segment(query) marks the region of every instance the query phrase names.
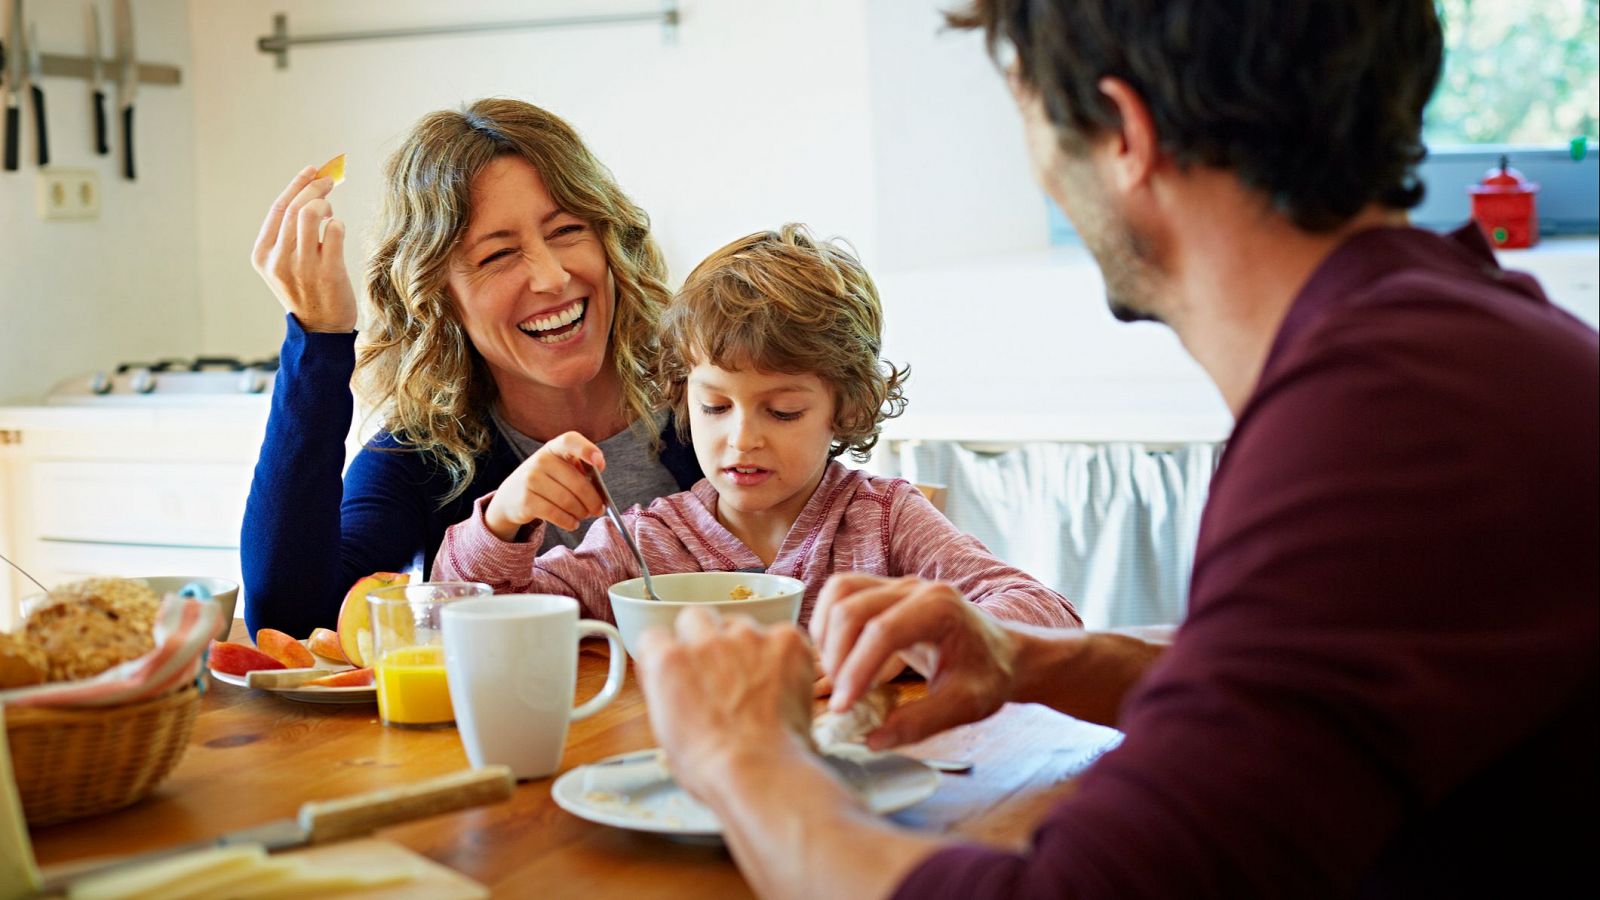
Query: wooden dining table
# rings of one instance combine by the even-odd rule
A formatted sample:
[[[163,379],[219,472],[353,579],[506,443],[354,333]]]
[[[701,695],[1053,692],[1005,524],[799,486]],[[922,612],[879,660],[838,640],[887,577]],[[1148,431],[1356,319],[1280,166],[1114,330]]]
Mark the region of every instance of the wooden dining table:
[[[173,773],[146,798],[124,809],[86,819],[29,830],[41,867],[99,857],[153,850],[293,816],[304,801],[336,798],[441,775],[469,766],[456,729],[414,730],[383,726],[374,703],[327,705],[307,703],[210,680],[186,752]],[[495,897],[538,893],[541,899],[749,897],[753,894],[725,848],[591,823],[559,808],[550,795],[553,777],[520,782],[509,801],[383,828],[377,836],[400,844],[487,886]],[[1071,791],[1074,778],[1120,739],[1118,732],[1074,719],[1039,706],[1010,704],[983,722],[958,728],[899,751],[911,756],[971,762],[967,774],[943,775],[933,796],[891,818],[909,828],[1020,850],[1049,806]],[[601,712],[571,725],[560,771],[655,745],[640,688],[631,670],[618,697]],[[577,696],[596,694],[606,679],[606,643],[585,641],[580,651]],[[921,682],[901,683],[902,702],[923,694]]]

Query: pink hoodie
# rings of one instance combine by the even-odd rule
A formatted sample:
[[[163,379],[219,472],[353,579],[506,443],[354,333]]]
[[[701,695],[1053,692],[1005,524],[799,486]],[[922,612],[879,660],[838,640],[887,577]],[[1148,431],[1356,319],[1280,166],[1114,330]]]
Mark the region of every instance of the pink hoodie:
[[[797,578],[806,585],[799,623],[807,623],[821,587],[834,572],[857,572],[894,577],[909,575],[948,582],[995,618],[1045,626],[1082,627],[1071,602],[1018,569],[996,559],[974,538],[959,531],[908,481],[874,476],[832,461],[818,487],[787,534],[770,567],[716,520],[717,493],[705,479],[683,492],[659,498],[643,509],[636,506],[623,513],[653,574],[699,571],[763,571]],[[578,598],[585,616],[613,622],[607,591],[612,584],[639,576],[638,567],[617,529],[606,519],[595,521],[576,550],[558,546],[540,557],[543,523],[522,542],[502,542],[485,524],[484,513],[492,494],[477,499],[472,517],[447,529],[432,575],[433,579],[485,581],[499,593],[554,593]]]

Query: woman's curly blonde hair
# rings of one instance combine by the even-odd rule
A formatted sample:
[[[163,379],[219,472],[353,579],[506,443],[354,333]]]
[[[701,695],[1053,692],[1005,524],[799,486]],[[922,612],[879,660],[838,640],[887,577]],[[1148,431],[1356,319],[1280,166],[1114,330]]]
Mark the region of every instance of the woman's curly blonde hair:
[[[652,422],[652,372],[660,312],[669,298],[664,258],[650,233],[648,216],[622,193],[609,173],[564,120],[538,107],[514,99],[482,99],[461,110],[438,111],[423,118],[384,165],[385,189],[374,251],[366,267],[366,286],[373,317],[358,356],[356,386],[364,402],[380,416],[386,430],[407,447],[432,455],[451,475],[453,489],[440,503],[459,497],[476,474],[476,458],[491,445],[490,406],[499,393],[483,359],[470,342],[447,281],[451,259],[469,223],[471,187],[478,174],[496,157],[517,156],[536,167],[557,207],[586,221],[599,236],[617,289],[609,348],[622,388],[625,410],[636,424]]]
[[[880,357],[883,314],[876,287],[855,256],[836,241],[819,241],[802,225],[791,223],[776,231],[757,232],[725,245],[695,268],[663,315],[658,382],[663,402],[674,411],[680,436],[689,437],[686,385],[691,368],[702,361],[730,371],[748,367],[769,373],[815,373],[832,387],[836,403],[830,459],[848,451],[856,461],[865,461],[878,440],[882,422],[902,413],[906,402],[903,389],[910,367],[897,368]]]

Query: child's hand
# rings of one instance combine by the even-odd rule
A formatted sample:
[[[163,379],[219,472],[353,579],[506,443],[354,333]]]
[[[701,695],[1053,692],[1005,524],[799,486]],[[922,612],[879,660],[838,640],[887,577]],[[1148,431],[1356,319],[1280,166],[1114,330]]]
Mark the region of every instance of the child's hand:
[[[485,510],[486,523],[494,534],[505,541],[513,541],[524,525],[542,520],[564,530],[576,530],[582,519],[603,514],[603,500],[580,463],[587,461],[603,472],[604,452],[578,432],[567,432],[548,442],[520,465],[499,487]]]

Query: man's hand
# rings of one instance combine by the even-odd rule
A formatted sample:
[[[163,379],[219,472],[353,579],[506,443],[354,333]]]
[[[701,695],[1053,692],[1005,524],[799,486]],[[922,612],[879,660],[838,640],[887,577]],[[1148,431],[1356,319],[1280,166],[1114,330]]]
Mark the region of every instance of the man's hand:
[[[578,432],[566,432],[548,442],[521,463],[496,491],[485,510],[485,521],[490,530],[503,540],[512,541],[524,525],[539,520],[565,530],[575,530],[584,518],[604,514],[603,500],[581,464],[586,461],[600,471],[604,469],[604,454],[595,444]]]
[[[891,681],[904,673],[910,666],[896,653],[869,683],[876,685]],[[820,659],[814,646],[812,654],[817,673],[813,686],[813,696],[817,698],[828,697],[833,693],[834,688],[832,679],[822,671]]]
[[[954,726],[986,718],[1013,697],[1016,687],[1016,647],[1011,634],[965,599],[949,584],[912,578],[891,579],[857,574],[834,575],[823,588],[809,625],[824,673],[833,678],[832,710],[843,711],[873,685],[875,677],[898,653],[930,682],[924,699],[898,707],[881,728],[867,738],[873,750],[911,743]]]
[[[713,612],[691,606],[677,617],[676,637],[657,627],[642,636],[637,666],[652,728],[679,783],[698,799],[709,800],[708,792],[742,755],[770,761],[789,753],[804,753],[811,720],[812,656],[801,633],[790,625],[760,628],[742,615],[724,621]]]

